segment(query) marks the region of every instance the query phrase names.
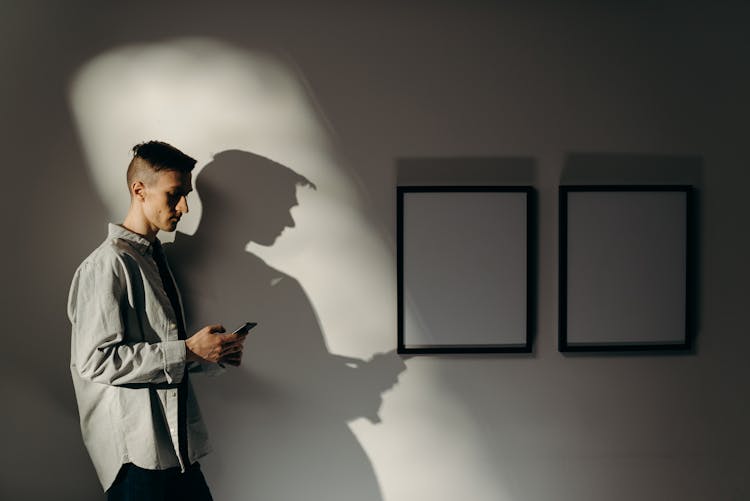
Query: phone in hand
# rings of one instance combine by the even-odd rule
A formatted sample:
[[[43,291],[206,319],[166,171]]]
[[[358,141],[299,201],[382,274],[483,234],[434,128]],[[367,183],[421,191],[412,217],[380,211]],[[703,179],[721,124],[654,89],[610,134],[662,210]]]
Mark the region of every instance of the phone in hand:
[[[257,326],[257,322],[245,322],[232,332],[233,334],[237,334],[246,335],[250,330],[256,326]]]
[[[256,326],[257,326],[257,322],[245,322],[233,331],[232,330],[232,334],[247,335],[250,330]],[[218,365],[224,368],[226,367],[224,363],[218,361]]]

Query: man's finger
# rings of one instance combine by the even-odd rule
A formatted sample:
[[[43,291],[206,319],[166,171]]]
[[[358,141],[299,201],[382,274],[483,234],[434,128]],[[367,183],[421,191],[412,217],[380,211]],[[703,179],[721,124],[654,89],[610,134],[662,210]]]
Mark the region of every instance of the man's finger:
[[[234,354],[229,354],[224,357],[221,358],[221,362],[229,364],[235,366],[239,366],[241,362],[242,357],[242,353],[232,353]]]
[[[222,345],[221,354],[223,356],[227,354],[235,353],[237,352],[241,352],[243,348],[242,345],[234,343],[235,344],[228,344]]]

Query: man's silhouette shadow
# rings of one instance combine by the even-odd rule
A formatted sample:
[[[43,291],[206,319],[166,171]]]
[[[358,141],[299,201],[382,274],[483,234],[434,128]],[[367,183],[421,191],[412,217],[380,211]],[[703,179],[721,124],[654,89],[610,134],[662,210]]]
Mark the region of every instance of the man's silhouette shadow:
[[[192,377],[216,452],[215,471],[208,467],[208,480],[217,499],[304,500],[382,500],[382,496],[369,459],[346,422],[361,416],[376,421],[382,393],[393,386],[405,366],[394,352],[376,356],[368,362],[329,354],[314,309],[298,281],[245,250],[248,241],[271,246],[285,228],[295,226],[289,210],[297,204],[296,187],[315,185],[288,168],[263,157],[233,149],[220,153],[197,176],[196,189],[204,207],[201,224],[193,237],[178,233],[175,243],[167,246],[167,253],[182,293],[190,332],[208,324],[221,323],[229,330],[245,321],[259,322],[246,341],[242,366],[209,381]]]

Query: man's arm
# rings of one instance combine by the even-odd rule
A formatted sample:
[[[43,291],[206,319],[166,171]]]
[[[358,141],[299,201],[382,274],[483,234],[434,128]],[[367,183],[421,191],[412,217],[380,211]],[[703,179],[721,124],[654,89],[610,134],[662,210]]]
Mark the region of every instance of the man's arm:
[[[110,259],[84,263],[76,273],[70,292],[68,313],[72,324],[72,363],[82,378],[95,382],[113,385],[140,383],[177,383],[181,381],[188,361],[205,362],[216,362],[228,354],[241,350],[234,335],[221,335],[223,328],[218,325],[205,327],[187,341],[182,340],[164,341],[155,343],[141,342],[125,342],[125,328],[122,308],[129,308],[124,266],[116,256]]]
[[[155,343],[140,342],[126,343],[122,307],[128,308],[124,266],[117,257],[113,256],[108,259],[100,259],[84,263],[76,272],[70,292],[68,312],[72,325],[72,363],[77,369],[80,376],[94,382],[113,385],[140,383],[175,383],[182,380],[186,358],[185,342],[178,340]]]

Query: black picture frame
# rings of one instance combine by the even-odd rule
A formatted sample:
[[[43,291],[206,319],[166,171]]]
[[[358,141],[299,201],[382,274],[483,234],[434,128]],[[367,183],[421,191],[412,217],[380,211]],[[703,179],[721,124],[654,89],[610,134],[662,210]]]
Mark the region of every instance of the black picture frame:
[[[694,188],[689,185],[576,185],[559,187],[559,317],[558,348],[560,352],[653,351],[691,351],[694,335],[694,284],[693,247],[694,236],[693,209]]]
[[[533,297],[534,189],[529,186],[398,186],[397,191],[397,248],[398,326],[397,353],[404,354],[527,353],[532,351]],[[414,313],[417,308],[421,322],[420,327],[407,317]],[[495,308],[506,311],[501,316]]]

